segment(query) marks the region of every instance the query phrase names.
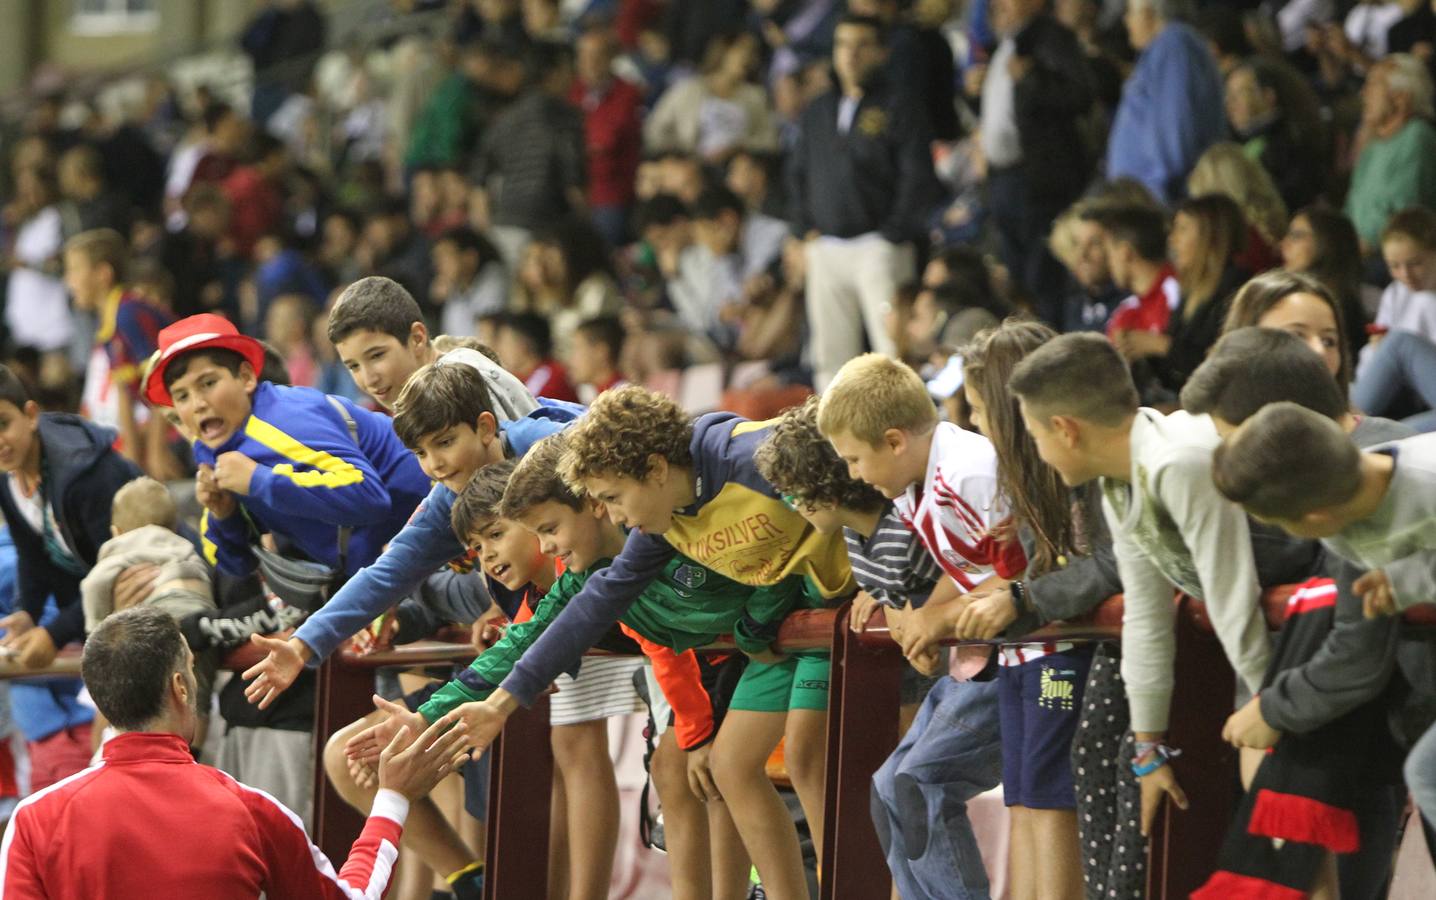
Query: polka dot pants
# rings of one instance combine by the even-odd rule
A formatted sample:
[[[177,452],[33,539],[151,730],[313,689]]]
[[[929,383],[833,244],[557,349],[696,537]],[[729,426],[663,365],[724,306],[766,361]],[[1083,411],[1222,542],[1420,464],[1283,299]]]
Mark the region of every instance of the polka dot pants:
[[[1127,762],[1135,755],[1134,738],[1128,728],[1129,718],[1127,702],[1120,672],[1120,650],[1117,644],[1103,643],[1096,649],[1085,692],[1084,709],[1073,744],[1072,761],[1077,797],[1078,828],[1087,899],[1106,900],[1113,898],[1143,898],[1145,891],[1147,846],[1140,833],[1140,787]]]

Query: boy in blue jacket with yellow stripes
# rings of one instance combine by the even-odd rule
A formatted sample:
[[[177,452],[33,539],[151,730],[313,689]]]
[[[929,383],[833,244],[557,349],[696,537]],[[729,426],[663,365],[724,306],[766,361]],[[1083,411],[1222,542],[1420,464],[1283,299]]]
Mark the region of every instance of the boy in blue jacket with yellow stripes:
[[[415,459],[400,442],[387,418],[311,389],[285,387],[259,381],[264,349],[258,341],[239,334],[230,322],[215,315],[201,313],[161,330],[159,357],[145,384],[145,399],[158,406],[173,406],[187,432],[195,437],[194,451],[199,470],[195,491],[205,509],[201,529],[205,556],[222,570],[242,577],[257,567],[251,545],[263,532],[283,536],[312,560],[351,574],[372,562],[428,492],[428,482]],[[339,529],[352,528],[346,552],[340,548]]]

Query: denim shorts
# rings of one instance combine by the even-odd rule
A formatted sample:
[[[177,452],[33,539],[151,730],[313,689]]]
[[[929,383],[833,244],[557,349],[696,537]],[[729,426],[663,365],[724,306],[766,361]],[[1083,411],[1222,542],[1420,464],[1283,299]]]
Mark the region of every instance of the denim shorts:
[[[1082,711],[1082,700],[1092,659],[1092,647],[1086,646],[1059,653],[1051,653],[1021,665],[1001,667],[998,674],[1004,799],[1007,805],[1041,809],[1074,809],[1076,800],[1071,761],[1072,746]]]

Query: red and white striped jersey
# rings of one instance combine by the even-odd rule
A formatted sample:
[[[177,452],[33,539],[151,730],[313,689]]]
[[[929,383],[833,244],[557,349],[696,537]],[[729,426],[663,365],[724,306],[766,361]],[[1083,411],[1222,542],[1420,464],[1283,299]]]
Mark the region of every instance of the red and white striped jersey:
[[[1017,540],[998,541],[992,533],[1010,515],[998,489],[996,450],[986,438],[945,421],[937,425],[929,455],[927,473],[921,488],[915,485],[895,500],[896,510],[947,574],[966,592],[995,572],[1005,578],[1018,578],[1027,563]]]
[[[209,900],[253,900],[262,893],[271,900],[379,900],[387,888],[409,802],[394,791],[380,790],[364,829],[339,873],[308,839],[298,817],[265,792],[245,786],[219,770],[195,763],[183,739],[173,734],[127,732],[104,746],[103,761],[30,796],[18,805],[0,847],[0,895],[9,900],[58,900],[72,898],[205,898]]]

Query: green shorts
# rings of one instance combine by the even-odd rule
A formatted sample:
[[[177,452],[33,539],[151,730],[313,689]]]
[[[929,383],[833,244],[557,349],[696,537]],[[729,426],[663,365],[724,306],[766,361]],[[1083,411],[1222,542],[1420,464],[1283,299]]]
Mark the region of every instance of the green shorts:
[[[762,712],[785,712],[791,709],[827,710],[831,664],[831,657],[829,652],[807,652],[790,656],[776,664],[749,663],[734,692],[728,709]]]

